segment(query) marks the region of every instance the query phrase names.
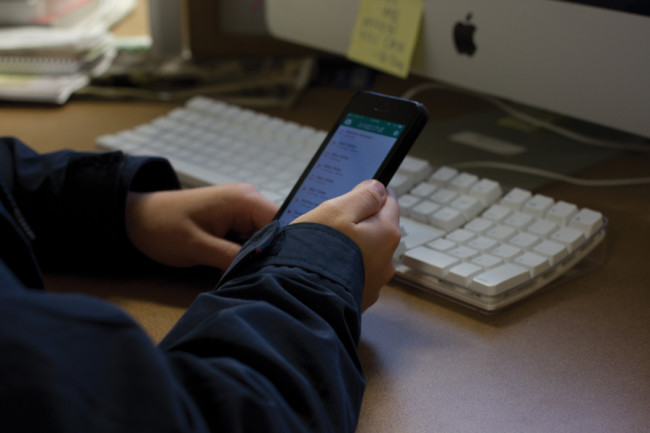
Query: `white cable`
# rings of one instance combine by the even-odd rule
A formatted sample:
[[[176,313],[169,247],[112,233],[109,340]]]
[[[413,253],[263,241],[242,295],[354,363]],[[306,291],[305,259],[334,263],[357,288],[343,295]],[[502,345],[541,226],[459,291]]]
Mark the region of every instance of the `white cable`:
[[[645,144],[641,144],[633,142],[622,142],[599,139],[581,134],[566,128],[561,127],[549,122],[530,115],[523,112],[496,98],[471,91],[451,86],[438,83],[424,83],[413,87],[405,92],[402,97],[406,99],[410,99],[417,93],[427,90],[441,88],[468,94],[486,101],[494,105],[514,117],[525,122],[551,131],[581,143],[593,146],[617,150],[626,150],[644,152],[650,152],[650,143]]]
[[[650,177],[631,178],[621,179],[585,179],[572,177],[542,169],[514,164],[494,161],[468,161],[459,163],[449,164],[451,166],[462,169],[471,168],[492,168],[519,172],[560,181],[581,186],[594,187],[623,186],[641,185],[650,184]]]

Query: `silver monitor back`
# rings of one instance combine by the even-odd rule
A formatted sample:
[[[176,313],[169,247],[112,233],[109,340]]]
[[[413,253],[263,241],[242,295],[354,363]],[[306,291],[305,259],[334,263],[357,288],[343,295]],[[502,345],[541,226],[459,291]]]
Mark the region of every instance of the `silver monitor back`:
[[[415,52],[413,70],[415,74],[467,89],[499,97],[645,137],[650,138],[650,16],[579,4],[571,1],[538,0],[425,0],[421,34]],[[268,31],[276,37],[339,54],[346,53],[359,6],[359,0],[265,0]],[[460,52],[472,32],[476,50],[471,54]],[[475,27],[473,32],[454,31],[458,23]]]

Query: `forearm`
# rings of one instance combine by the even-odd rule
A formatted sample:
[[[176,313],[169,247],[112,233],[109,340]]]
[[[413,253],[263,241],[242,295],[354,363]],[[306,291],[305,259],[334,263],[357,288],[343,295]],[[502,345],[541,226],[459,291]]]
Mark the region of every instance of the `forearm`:
[[[352,242],[332,229],[315,225],[299,225],[278,234],[270,226],[246,246],[215,291],[201,295],[161,344],[183,386],[194,398],[211,427],[226,431],[275,431],[355,431],[364,387],[364,379],[357,355],[363,270],[360,254]]]

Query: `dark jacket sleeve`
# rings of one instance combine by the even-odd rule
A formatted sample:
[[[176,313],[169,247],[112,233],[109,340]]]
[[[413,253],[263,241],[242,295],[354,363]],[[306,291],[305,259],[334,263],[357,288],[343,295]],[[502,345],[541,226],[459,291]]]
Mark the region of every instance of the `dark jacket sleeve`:
[[[199,296],[158,348],[129,316],[109,303],[82,295],[50,293],[26,289],[7,264],[0,261],[0,432],[201,432],[210,431],[239,432],[338,432],[355,431],[365,382],[357,355],[360,330],[360,309],[363,286],[363,261],[358,247],[346,236],[328,227],[312,224],[297,224],[282,228],[272,223],[249,240],[215,289]],[[44,243],[65,241],[65,261],[101,259],[104,247],[112,253],[126,247],[123,223],[123,200],[128,189],[148,190],[176,185],[166,161],[147,158],[127,158],[120,154],[77,154],[65,151],[45,156],[36,154],[16,141],[2,140],[0,150],[3,179],[37,238],[40,256],[57,263],[56,252]]]
[[[126,194],[130,190],[143,191],[179,188],[179,183],[170,165],[165,159],[146,157],[127,157],[120,152],[104,153],[61,151],[44,154],[37,153],[16,139],[3,137],[0,141],[0,172],[4,185],[9,191],[16,206],[33,235],[32,245],[42,266],[59,266],[73,264],[85,267],[100,263],[113,263],[123,257],[126,251],[132,252],[124,231],[124,207]]]
[[[363,264],[360,251],[350,239],[329,227],[313,224],[297,224],[280,229],[272,223],[246,245],[215,291],[200,295],[184,316],[161,344],[176,374],[210,426],[216,431],[241,432],[353,432],[357,424],[365,383],[357,352],[360,333],[360,309],[363,286]]]
[[[360,252],[351,240],[331,228],[313,224],[299,224],[280,229],[273,223],[248,242],[215,290],[200,295],[157,349],[127,315],[111,305],[89,297],[20,289],[0,290],[0,431],[97,432],[353,432],[356,427],[365,383],[357,353],[360,330],[360,308],[363,283],[363,266]],[[10,286],[10,277],[4,276],[0,267],[0,282]]]

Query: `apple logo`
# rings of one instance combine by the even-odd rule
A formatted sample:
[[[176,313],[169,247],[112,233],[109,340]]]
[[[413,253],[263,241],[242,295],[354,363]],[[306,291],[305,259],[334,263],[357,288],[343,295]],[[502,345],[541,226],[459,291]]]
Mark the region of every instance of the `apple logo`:
[[[453,31],[454,44],[458,53],[472,56],[476,50],[476,45],[474,41],[474,35],[477,27],[471,23],[472,14],[468,13],[464,21],[460,21],[455,24]]]

